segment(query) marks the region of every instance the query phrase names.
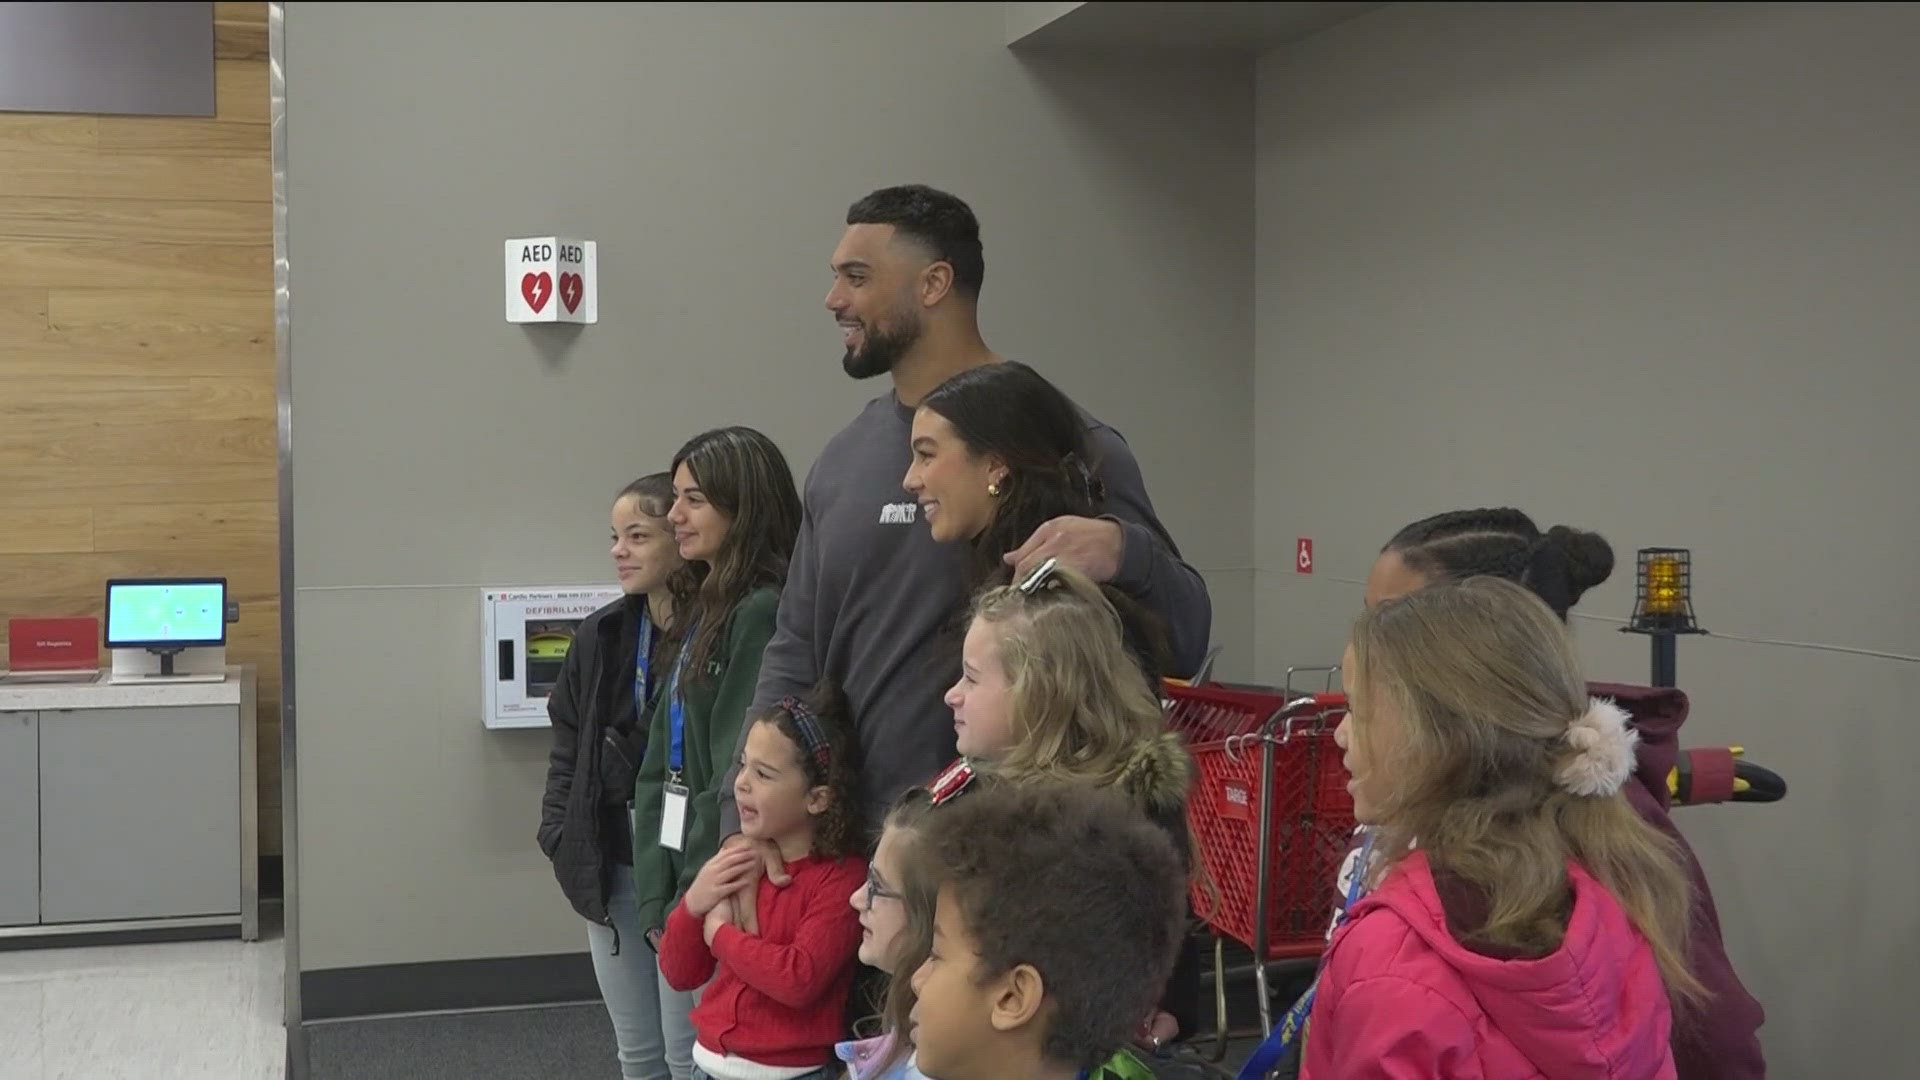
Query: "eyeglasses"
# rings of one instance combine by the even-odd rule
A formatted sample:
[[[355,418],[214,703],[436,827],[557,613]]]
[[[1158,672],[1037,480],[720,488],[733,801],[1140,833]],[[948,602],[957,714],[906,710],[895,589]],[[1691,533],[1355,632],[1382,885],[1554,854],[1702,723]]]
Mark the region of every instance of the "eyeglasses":
[[[867,894],[866,911],[871,912],[877,899],[889,899],[898,900],[903,899],[900,893],[891,890],[880,876],[876,865],[870,862],[868,867],[866,882]]]

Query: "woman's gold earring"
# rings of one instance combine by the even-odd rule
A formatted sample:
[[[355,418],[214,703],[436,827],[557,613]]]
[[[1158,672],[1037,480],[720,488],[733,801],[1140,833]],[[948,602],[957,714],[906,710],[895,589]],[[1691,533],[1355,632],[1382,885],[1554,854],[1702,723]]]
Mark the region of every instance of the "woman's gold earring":
[[[987,489],[989,496],[997,498],[1001,495],[1001,489],[998,482],[990,482]]]

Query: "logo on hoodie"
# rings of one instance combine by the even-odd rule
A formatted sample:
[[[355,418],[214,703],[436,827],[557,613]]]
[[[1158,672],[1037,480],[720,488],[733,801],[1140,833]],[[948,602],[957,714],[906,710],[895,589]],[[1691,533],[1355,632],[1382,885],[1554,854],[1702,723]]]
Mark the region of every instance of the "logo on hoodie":
[[[917,518],[918,503],[911,502],[882,505],[879,522],[883,525],[896,524],[909,525],[914,524]]]

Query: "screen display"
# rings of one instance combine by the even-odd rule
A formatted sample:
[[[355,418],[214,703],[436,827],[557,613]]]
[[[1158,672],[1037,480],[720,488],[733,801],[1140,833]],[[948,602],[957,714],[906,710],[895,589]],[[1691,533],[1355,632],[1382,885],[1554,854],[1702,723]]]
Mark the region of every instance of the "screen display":
[[[199,581],[191,582],[110,582],[108,590],[107,646],[111,647],[168,645],[195,646],[224,644],[225,640],[225,583],[221,581]]]
[[[214,116],[216,109],[214,5],[203,2],[0,2],[0,110],[72,113]]]

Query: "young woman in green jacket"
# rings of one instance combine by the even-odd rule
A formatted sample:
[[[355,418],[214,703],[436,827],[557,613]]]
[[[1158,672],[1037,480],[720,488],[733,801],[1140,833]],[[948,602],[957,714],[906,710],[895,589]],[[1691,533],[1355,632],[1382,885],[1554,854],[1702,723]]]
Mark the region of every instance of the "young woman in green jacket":
[[[668,516],[686,569],[674,580],[676,647],[666,686],[658,699],[636,784],[634,819],[634,873],[640,921],[650,944],[656,941],[668,913],[718,846],[718,792],[733,758],[757,682],[762,653],[773,632],[777,604],[801,518],[801,505],[787,462],[778,447],[762,433],[744,426],[709,431],[689,441],[673,459],[674,502]],[[668,1033],[668,1065],[676,1080],[691,1075],[691,997],[662,990],[663,1027]]]

